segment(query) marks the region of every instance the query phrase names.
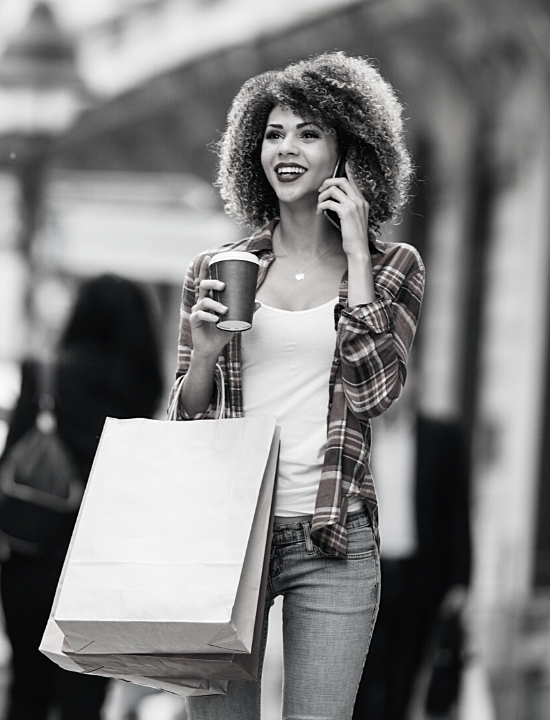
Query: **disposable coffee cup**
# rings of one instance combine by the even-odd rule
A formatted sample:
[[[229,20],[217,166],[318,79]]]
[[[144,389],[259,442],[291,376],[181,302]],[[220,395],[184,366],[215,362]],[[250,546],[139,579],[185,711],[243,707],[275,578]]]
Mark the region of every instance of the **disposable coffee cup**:
[[[228,311],[220,319],[216,324],[219,329],[227,331],[238,332],[246,331],[251,328],[254,311],[257,279],[259,266],[259,262],[255,255],[247,252],[231,251],[217,254],[209,262],[210,278],[225,282],[225,288],[221,291],[213,291],[213,298],[227,307]]]

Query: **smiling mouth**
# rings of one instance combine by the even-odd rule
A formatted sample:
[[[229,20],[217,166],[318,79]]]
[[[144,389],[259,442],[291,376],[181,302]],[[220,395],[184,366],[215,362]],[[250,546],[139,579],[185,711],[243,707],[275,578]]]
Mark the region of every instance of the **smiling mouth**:
[[[305,168],[291,167],[282,167],[277,169],[277,173],[280,175],[293,174],[302,174],[306,172]]]
[[[303,167],[295,165],[280,165],[275,168],[276,173],[278,178],[281,182],[288,182],[297,180],[300,176],[304,175],[307,171],[307,169]]]

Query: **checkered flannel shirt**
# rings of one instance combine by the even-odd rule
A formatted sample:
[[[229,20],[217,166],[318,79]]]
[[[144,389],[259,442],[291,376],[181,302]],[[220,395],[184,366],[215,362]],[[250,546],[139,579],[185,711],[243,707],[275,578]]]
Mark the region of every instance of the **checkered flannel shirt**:
[[[339,290],[339,301],[334,308],[337,337],[330,378],[326,449],[312,525],[312,540],[327,555],[345,557],[347,545],[346,523],[348,502],[351,497],[363,498],[378,539],[378,518],[376,494],[369,462],[371,442],[370,419],[384,412],[399,396],[405,381],[407,357],[416,331],[424,288],[424,267],[417,251],[409,245],[383,242],[372,237],[371,248],[376,301],[348,308],[347,271],[343,277]],[[272,248],[272,233],[275,225],[273,221],[249,238],[200,254],[190,265],[183,287],[176,381],[170,400],[190,365],[192,345],[189,317],[198,293],[195,283],[203,256],[231,250],[253,252],[260,260],[258,287],[262,284],[275,257]],[[215,418],[223,382],[225,398],[225,418],[243,417],[240,334],[236,333],[217,361],[214,396],[207,411],[190,417],[178,407],[177,420]]]

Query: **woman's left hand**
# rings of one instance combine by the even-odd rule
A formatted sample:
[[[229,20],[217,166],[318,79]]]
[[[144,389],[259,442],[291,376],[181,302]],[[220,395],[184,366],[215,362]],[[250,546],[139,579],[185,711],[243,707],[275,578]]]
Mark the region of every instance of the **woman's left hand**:
[[[370,254],[368,240],[368,225],[369,205],[352,177],[348,162],[346,166],[346,177],[327,178],[319,189],[319,199],[317,209],[318,215],[325,210],[331,210],[337,213],[340,219],[342,238],[342,247],[348,258],[348,262],[352,259],[370,259]]]

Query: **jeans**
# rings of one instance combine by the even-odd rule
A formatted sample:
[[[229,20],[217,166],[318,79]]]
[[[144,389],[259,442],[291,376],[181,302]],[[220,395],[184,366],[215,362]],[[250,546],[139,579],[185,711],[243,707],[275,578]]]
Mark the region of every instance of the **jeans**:
[[[270,567],[260,653],[260,668],[258,681],[229,681],[227,694],[187,698],[188,720],[261,720],[261,674],[267,634],[268,614],[276,596],[283,595],[283,720],[351,720],[356,696],[378,609],[380,584],[379,556],[369,519],[365,511],[348,516],[348,554],[345,560],[328,556],[312,544],[309,521],[275,526],[271,550]]]

